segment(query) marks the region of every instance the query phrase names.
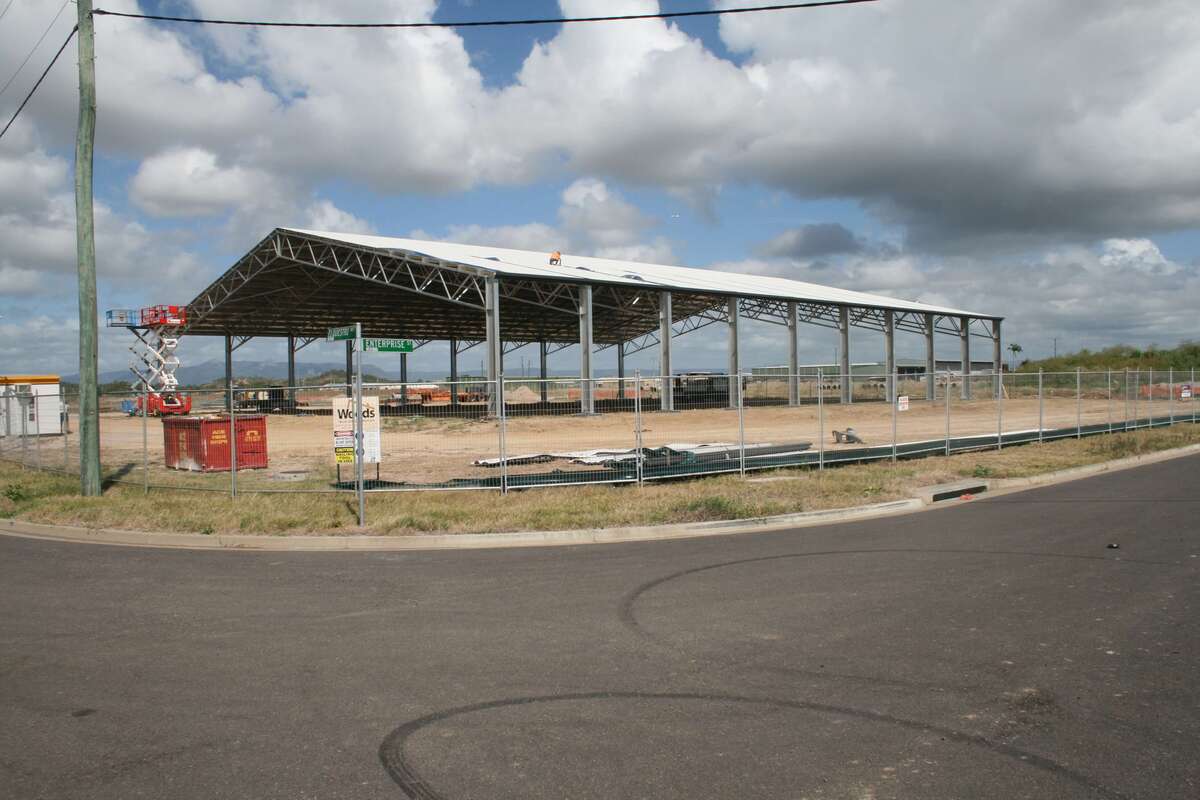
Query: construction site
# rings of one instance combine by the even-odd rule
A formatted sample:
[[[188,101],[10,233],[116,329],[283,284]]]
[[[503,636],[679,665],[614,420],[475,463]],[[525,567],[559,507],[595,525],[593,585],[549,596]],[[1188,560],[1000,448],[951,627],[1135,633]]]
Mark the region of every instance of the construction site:
[[[277,228],[190,303],[108,311],[108,326],[128,329],[133,337],[130,391],[101,397],[101,452],[107,479],[220,491],[368,491],[528,487],[586,483],[632,483],[697,475],[925,456],[1115,431],[1194,418],[1191,375],[1128,372],[1015,374],[1002,369],[1001,317],[776,278],[527,251]],[[266,337],[286,343],[288,381],[251,387],[236,380],[235,353],[244,343]],[[176,376],[187,340],[222,337],[226,375],[222,389],[185,389]],[[672,363],[672,342],[700,330],[724,337],[729,368],[719,372],[680,371]],[[67,423],[60,443],[45,436],[9,435],[0,444],[26,461],[72,470],[79,457]],[[345,350],[345,381],[306,387],[296,380],[296,353],[317,342]],[[739,336],[749,324],[773,325],[786,365],[752,370],[742,368]],[[409,356],[435,341],[449,342],[448,381],[408,380]],[[800,352],[823,328],[836,336],[838,361],[831,369],[800,364]],[[885,357],[877,370],[851,360],[851,328],[874,332]],[[397,353],[399,381],[362,384],[362,356]],[[503,363],[524,347],[537,353],[537,377],[506,376]],[[549,356],[570,349],[579,357],[576,377],[549,375]],[[896,363],[897,334],[919,336],[926,358]],[[626,357],[651,349],[658,352],[655,374],[626,371]],[[483,376],[459,373],[460,358],[477,347],[482,353]],[[596,377],[595,358],[606,351],[617,361],[616,377]],[[10,388],[5,419],[20,420],[21,394]],[[950,339],[960,359],[937,358],[937,337]],[[76,402],[56,386],[65,421]],[[990,360],[971,359],[973,341],[982,339]]]

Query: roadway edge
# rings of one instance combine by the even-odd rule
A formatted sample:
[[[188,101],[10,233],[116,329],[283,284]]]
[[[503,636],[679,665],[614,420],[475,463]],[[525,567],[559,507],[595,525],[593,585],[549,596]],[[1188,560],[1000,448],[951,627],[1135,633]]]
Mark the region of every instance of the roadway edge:
[[[664,540],[769,531],[913,513],[929,507],[952,505],[948,500],[936,504],[918,497],[869,505],[755,518],[672,525],[477,534],[434,534],[413,536],[200,534],[152,532],[52,525],[0,518],[0,534],[20,537],[107,545],[214,550],[265,551],[378,551],[467,549],[555,546]],[[1007,494],[1070,481],[1200,453],[1200,443],[1026,478],[987,479],[988,494]]]

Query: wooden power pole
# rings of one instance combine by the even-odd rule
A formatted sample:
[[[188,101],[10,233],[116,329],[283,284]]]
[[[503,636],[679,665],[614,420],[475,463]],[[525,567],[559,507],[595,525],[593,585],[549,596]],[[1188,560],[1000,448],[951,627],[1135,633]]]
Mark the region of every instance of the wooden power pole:
[[[79,432],[81,492],[87,497],[101,494],[98,397],[98,368],[96,276],[92,179],[96,104],[92,0],[78,0],[79,111],[75,169],[76,218],[77,241],[80,380],[79,387]]]

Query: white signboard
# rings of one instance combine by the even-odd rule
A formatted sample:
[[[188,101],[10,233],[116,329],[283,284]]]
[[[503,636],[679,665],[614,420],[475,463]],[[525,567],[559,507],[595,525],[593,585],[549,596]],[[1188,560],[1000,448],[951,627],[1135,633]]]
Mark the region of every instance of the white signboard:
[[[1180,398],[1186,400],[1192,398],[1192,386],[1189,384],[1183,384],[1181,387]]]
[[[333,417],[333,435],[335,462],[339,464],[353,464],[355,460],[355,404],[352,397],[334,398],[332,405]],[[381,459],[379,396],[364,396],[362,400],[363,416],[363,446],[364,452],[363,463],[380,463]]]
[[[909,396],[898,396],[897,401],[897,410],[901,412],[908,411],[909,409]]]

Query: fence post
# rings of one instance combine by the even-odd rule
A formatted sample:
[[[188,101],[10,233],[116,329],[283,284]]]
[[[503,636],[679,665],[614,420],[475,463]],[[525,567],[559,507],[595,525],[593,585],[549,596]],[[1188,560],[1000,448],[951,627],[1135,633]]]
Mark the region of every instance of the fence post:
[[[39,471],[41,468],[40,444],[42,436],[42,423],[39,404],[39,395],[32,392],[34,387],[31,387],[31,398],[35,427],[35,461],[36,467]]]
[[[1148,394],[1146,407],[1147,419],[1147,427],[1153,427],[1153,372],[1152,368],[1149,372],[1147,384],[1148,388]],[[1139,379],[1139,391],[1140,389],[1140,377]]]
[[[148,464],[148,414],[146,413],[148,409],[148,386],[143,382],[142,429],[143,459],[143,484],[144,494],[148,494],[149,487]]]
[[[1080,439],[1084,438],[1084,368],[1080,367],[1075,367],[1075,438]]]
[[[824,427],[823,390],[823,369],[818,366],[817,375],[817,393],[818,415],[818,466],[819,470],[823,470],[824,466]]]
[[[24,401],[24,396],[17,394],[18,403],[21,419],[21,463],[23,468],[28,467],[28,423],[28,409]]]
[[[1124,370],[1123,398],[1124,396],[1123,425],[1123,431],[1128,433],[1129,427],[1129,397],[1130,379],[1128,366]]]
[[[1168,371],[1168,406],[1169,424],[1173,426],[1174,422],[1174,400],[1174,388],[1173,367],[1170,367]]]
[[[996,395],[997,411],[997,451],[1002,450],[1003,418],[1003,370],[996,372],[997,393]]]
[[[742,376],[740,372],[738,374],[730,376],[736,381],[736,397],[738,409],[739,461],[739,473],[744,478],[746,473],[745,462],[745,439],[744,416],[744,403],[742,381]]]
[[[494,389],[497,399],[498,426],[500,465],[500,488],[502,494],[507,494],[508,488],[508,481],[506,435],[506,422],[507,418],[504,397],[503,378],[498,375]]]
[[[1039,367],[1038,378],[1038,410],[1039,420],[1038,433],[1038,442],[1042,443],[1044,440],[1044,375],[1043,370]]]
[[[1189,386],[1190,390],[1189,405],[1191,409],[1191,419],[1192,423],[1196,423],[1196,401],[1195,368],[1192,366],[1190,373],[1190,379]]]
[[[69,473],[69,408],[65,393],[60,382],[59,388],[60,398],[60,429],[63,439],[64,444],[63,453],[63,469],[64,473]]]
[[[1112,371],[1110,367],[1106,374],[1106,429],[1108,433],[1112,433]]]
[[[643,458],[644,460],[641,408],[641,376],[640,369],[635,371],[634,415],[635,437],[636,454],[635,461],[635,469],[636,483],[639,487],[644,485],[644,471]]]
[[[947,369],[946,376],[946,382],[944,387],[945,405],[945,456],[951,455],[951,428],[950,405],[950,383],[951,373]]]
[[[896,378],[897,372],[888,376],[889,387],[888,388],[888,395],[891,399],[892,454],[891,459],[894,465],[897,461],[897,427],[898,405],[897,382]]]
[[[231,498],[237,498],[237,472],[238,468],[237,453],[236,418],[236,406],[232,381],[229,384],[228,396],[229,422],[229,441],[231,486]]]

